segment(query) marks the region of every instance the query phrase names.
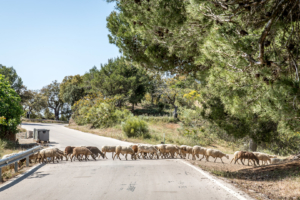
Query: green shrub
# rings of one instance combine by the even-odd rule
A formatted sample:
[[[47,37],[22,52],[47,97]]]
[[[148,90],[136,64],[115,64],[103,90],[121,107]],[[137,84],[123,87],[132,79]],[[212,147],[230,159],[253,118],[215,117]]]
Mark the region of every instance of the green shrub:
[[[200,122],[201,124],[201,118],[197,112],[196,110],[188,109],[184,109],[180,110],[180,112],[179,117],[184,126],[191,126],[193,127],[199,125]]]
[[[105,103],[104,103],[99,104],[99,105],[91,107],[88,111],[86,115],[86,124],[92,124],[92,127],[97,128],[105,128],[113,126],[116,123],[117,119],[117,118],[115,114],[115,107],[109,104]]]
[[[131,113],[132,112],[126,109],[120,109],[122,110],[117,109],[115,112],[115,115],[117,119],[117,123],[119,123],[119,124],[127,120],[127,118],[133,117],[133,114]]]
[[[122,129],[127,137],[138,137],[149,138],[151,137],[149,133],[148,126],[146,122],[137,117],[130,117],[132,118],[128,118],[127,121],[122,123]]]

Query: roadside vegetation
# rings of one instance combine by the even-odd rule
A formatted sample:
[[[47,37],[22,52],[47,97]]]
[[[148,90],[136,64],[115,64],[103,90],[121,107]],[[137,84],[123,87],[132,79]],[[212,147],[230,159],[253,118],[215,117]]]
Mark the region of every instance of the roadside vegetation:
[[[62,120],[71,122],[68,127],[122,140],[145,143],[169,143],[191,145],[198,145],[220,149],[230,153],[239,150],[261,151],[282,156],[297,154],[300,150],[300,87],[299,79],[300,49],[300,25],[299,2],[290,0],[282,1],[275,0],[265,1],[209,1],[153,0],[149,1],[131,0],[126,1],[108,0],[106,2],[116,2],[116,9],[107,18],[107,27],[109,31],[109,41],[118,47],[123,56],[111,59],[99,67],[93,67],[83,75],[66,76],[60,84],[57,80],[37,91],[27,90],[13,67],[0,66],[0,138],[3,144],[7,145],[6,141],[12,139],[22,118]],[[275,168],[269,175],[275,179],[265,178],[266,182],[278,182],[282,175],[287,182],[291,180],[299,182],[299,177],[294,172],[299,164],[292,164],[292,168],[287,164],[281,166],[289,171],[280,175],[280,169]],[[246,173],[251,174],[245,181],[250,184],[252,177],[262,176],[258,172],[264,168],[233,172],[227,172],[221,169],[211,170],[214,174],[239,181]],[[283,193],[277,196],[282,198],[289,194]]]

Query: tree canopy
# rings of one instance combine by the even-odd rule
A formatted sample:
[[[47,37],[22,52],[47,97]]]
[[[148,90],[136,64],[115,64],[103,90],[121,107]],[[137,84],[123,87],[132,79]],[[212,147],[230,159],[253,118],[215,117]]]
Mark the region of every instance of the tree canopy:
[[[57,81],[53,81],[52,83],[46,86],[41,89],[41,93],[46,99],[46,106],[51,109],[53,110],[55,116],[55,120],[59,120],[59,118],[60,114],[64,113],[69,112],[68,106],[66,105],[60,97],[60,85]]]
[[[191,1],[167,0],[129,0],[125,1],[115,1],[117,12],[113,11],[107,19],[107,26],[110,31],[109,39],[111,43],[116,44],[124,55],[126,60],[137,66],[153,70],[168,71],[174,74],[187,74],[193,77],[202,84],[198,89],[199,97],[199,111],[204,118],[236,137],[250,136],[257,141],[269,141],[275,138],[279,133],[284,135],[299,131],[299,109],[300,103],[298,66],[300,62],[299,40],[300,26],[299,2],[291,0],[249,0],[241,1],[237,0],[227,1],[223,0],[211,1],[195,0]]]
[[[82,85],[83,83],[83,77],[79,75],[74,75],[76,76],[67,76],[65,77],[60,85],[60,91],[59,95],[62,100],[72,106],[75,102],[79,100],[83,97],[85,96],[85,91]]]
[[[104,96],[111,97],[118,96],[119,102],[119,107],[124,101],[129,101],[133,105],[141,101],[145,94],[149,83],[149,78],[144,69],[140,69],[125,62],[124,58],[118,58],[114,59],[110,59],[107,64],[101,66],[100,70],[94,67],[90,72],[84,75],[84,84],[87,85],[86,88],[90,87],[89,91],[96,94],[99,93],[103,94]]]
[[[14,89],[12,89],[8,81],[0,74],[0,138],[3,139],[3,138],[10,139],[11,135],[16,133],[17,127],[21,122],[21,116],[23,113],[22,107],[20,103],[21,101],[20,97],[18,95]]]

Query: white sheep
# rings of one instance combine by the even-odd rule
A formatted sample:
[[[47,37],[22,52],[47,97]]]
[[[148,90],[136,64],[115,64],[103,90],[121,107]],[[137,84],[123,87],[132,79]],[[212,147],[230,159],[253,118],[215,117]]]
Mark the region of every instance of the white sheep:
[[[180,153],[181,157],[186,158],[186,154],[189,160],[189,155],[192,154],[193,147],[185,145],[182,145],[178,148],[180,148]]]
[[[12,164],[8,165],[10,166],[2,167],[2,173],[6,172],[7,171],[15,169],[14,168],[14,163]],[[17,154],[18,153],[12,153],[10,154],[5,155],[1,158],[4,159],[5,159]]]
[[[138,148],[138,153],[140,153],[145,160],[145,154],[146,154],[150,153],[149,154],[153,156],[151,158],[150,156],[151,160],[154,156],[155,154],[158,160],[159,159],[159,155],[160,155],[158,150],[153,146],[145,145],[139,145]]]
[[[209,157],[212,156],[214,159],[215,157],[215,161],[213,162],[216,162],[217,157],[218,158],[220,158],[223,164],[224,162],[222,161],[222,157],[227,157],[225,158],[229,159],[229,156],[228,155],[223,153],[224,152],[218,151],[220,150],[207,149],[206,152],[206,160],[209,161]]]
[[[116,150],[116,146],[103,146],[101,150],[102,150],[102,152],[106,158],[107,159],[108,159],[106,155],[106,152],[111,152],[112,154],[112,159],[114,155],[114,153]]]
[[[202,147],[196,145],[196,147],[195,145],[192,149],[192,159],[195,160],[197,156],[197,158],[201,158],[200,157],[199,155],[203,155],[203,156],[200,160],[200,161],[204,158],[206,154],[206,150],[207,150],[206,148]]]
[[[262,163],[264,166],[266,162],[268,165],[268,161],[271,162],[270,157],[270,155],[264,153],[258,152],[253,152],[253,153],[258,159],[258,160],[262,161]]]
[[[127,155],[130,154],[131,156],[132,161],[134,158],[136,161],[136,155],[134,151],[131,147],[123,146],[117,146],[116,149],[115,153],[116,153],[113,157],[113,161],[116,156],[121,160],[120,155],[121,154],[125,155],[126,161],[127,159]]]

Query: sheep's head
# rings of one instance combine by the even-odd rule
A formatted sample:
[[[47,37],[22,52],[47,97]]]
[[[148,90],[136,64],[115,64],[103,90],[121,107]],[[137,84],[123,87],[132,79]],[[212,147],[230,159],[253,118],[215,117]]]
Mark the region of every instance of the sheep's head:
[[[229,159],[229,155],[226,154],[225,156],[228,160]]]
[[[103,153],[100,153],[100,154],[104,160],[105,157]]]

